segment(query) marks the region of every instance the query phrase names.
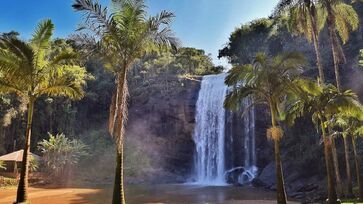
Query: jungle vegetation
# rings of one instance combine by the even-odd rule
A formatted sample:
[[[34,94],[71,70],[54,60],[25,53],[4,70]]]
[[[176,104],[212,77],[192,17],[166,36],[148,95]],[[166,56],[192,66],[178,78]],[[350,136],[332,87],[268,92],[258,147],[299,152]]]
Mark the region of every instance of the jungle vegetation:
[[[85,14],[84,23],[79,31],[67,39],[52,39],[54,25],[49,19],[40,22],[30,40],[26,41],[20,39],[16,30],[0,34],[0,114],[2,121],[0,128],[0,154],[24,147],[24,164],[18,186],[17,203],[26,202],[27,195],[29,163],[27,154],[31,151],[45,153],[48,171],[59,170],[59,174],[67,173],[66,169],[58,169],[58,165],[71,162],[73,166],[80,162],[80,158],[87,155],[91,160],[101,155],[111,153],[104,150],[111,147],[116,163],[116,173],[114,183],[113,203],[125,203],[123,180],[124,175],[130,177],[144,173],[140,169],[152,167],[152,163],[145,153],[145,145],[148,141],[136,141],[125,136],[128,94],[131,109],[136,100],[149,108],[149,99],[161,96],[173,97],[177,93],[186,91],[185,82],[203,75],[220,73],[224,67],[213,65],[211,57],[202,50],[188,47],[182,47],[170,27],[175,14],[165,10],[154,16],[149,16],[145,2],[141,0],[114,0],[111,10],[91,0],[75,0],[73,6],[75,11]],[[270,113],[271,127],[266,130],[268,138],[274,142],[277,183],[277,200],[281,203],[287,203],[282,162],[291,160],[297,169],[311,168],[310,174],[324,174],[327,178],[327,195],[329,203],[337,203],[337,199],[346,197],[363,199],[363,185],[359,145],[362,134],[362,108],[358,98],[363,98],[363,92],[351,83],[362,85],[354,75],[363,63],[359,58],[359,50],[363,48],[363,42],[359,25],[363,18],[362,3],[337,0],[281,0],[270,17],[255,20],[239,27],[231,35],[227,44],[219,53],[219,57],[226,57],[233,66],[226,79],[226,84],[235,87],[225,100],[226,108],[238,109],[237,103],[246,97],[253,97],[256,106],[267,106]],[[291,130],[316,128],[316,135],[296,134],[292,136]],[[325,170],[309,164],[325,161]],[[358,195],[352,195],[355,184],[359,188]],[[355,173],[348,164],[352,163],[350,158],[354,159]],[[313,146],[303,138],[313,137]],[[292,155],[299,156],[302,160],[294,161]],[[311,121],[304,127],[300,120]],[[305,146],[307,150],[297,151],[299,146]],[[346,178],[341,178],[340,172],[345,172]],[[87,148],[92,149],[92,154],[88,155]],[[158,138],[159,145],[163,145],[162,139]],[[346,167],[344,171],[339,170],[342,165]],[[349,185],[341,185],[343,179]],[[75,158],[69,160],[69,153]],[[320,138],[324,148],[319,145]],[[344,143],[338,142],[341,137]]]
[[[359,15],[353,6],[350,2],[335,0],[310,1],[306,0],[281,0],[270,18],[255,20],[248,24],[243,25],[231,34],[229,44],[220,51],[220,57],[227,57],[234,66],[230,71],[226,80],[226,85],[233,85],[234,91],[230,93],[226,99],[226,106],[230,108],[230,103],[235,105],[244,98],[253,95],[257,105],[259,101],[256,93],[265,97],[274,93],[273,88],[279,87],[274,78],[268,79],[266,74],[261,73],[252,68],[256,66],[253,55],[260,56],[259,51],[279,57],[279,53],[289,51],[295,48],[301,52],[305,52],[306,47],[298,43],[286,43],[286,36],[291,39],[305,37],[308,42],[312,43],[315,56],[307,55],[308,63],[298,80],[290,77],[286,81],[293,80],[293,84],[284,86],[285,96],[275,95],[282,102],[274,108],[276,112],[271,111],[271,117],[277,117],[279,124],[291,124],[297,117],[307,117],[312,114],[312,121],[321,137],[324,144],[324,155],[326,163],[326,170],[328,185],[328,203],[338,203],[337,199],[354,197],[350,164],[350,153],[347,133],[335,132],[348,122],[343,122],[342,115],[347,121],[354,120],[359,124],[362,117],[362,107],[356,94],[347,87],[343,87],[340,67],[347,62],[343,45],[347,43],[351,34],[359,28]],[[279,203],[286,203],[284,188],[278,186],[284,186],[282,172],[280,164],[276,163],[277,189],[277,198]],[[337,148],[344,149],[347,185],[343,185],[340,173],[340,164],[337,153]],[[332,57],[322,57],[322,45],[330,45],[331,50],[328,54]],[[335,141],[338,135],[343,135],[344,146],[336,147]],[[356,171],[357,183],[361,190],[360,171]],[[359,129],[358,125],[349,134],[353,138]],[[276,127],[276,122],[272,121],[272,127],[267,130],[267,136],[271,135],[271,128]],[[333,67],[335,80],[332,80],[330,67]],[[266,85],[271,87],[268,92],[262,91]],[[280,151],[276,147],[275,141],[275,158]],[[360,169],[359,158],[357,158],[356,167]],[[358,56],[358,48],[354,53],[349,55]],[[266,78],[266,83],[261,83],[261,78]],[[264,62],[260,69],[269,64]],[[271,108],[271,103],[267,101],[266,105]],[[280,158],[276,158],[275,162],[280,162]],[[300,65],[292,65],[297,69]],[[252,51],[247,56],[246,51]],[[319,78],[315,83],[314,77]],[[351,62],[349,66],[355,66]],[[311,69],[316,67],[316,71]],[[230,79],[234,79],[232,84]],[[282,90],[277,93],[282,94]],[[277,131],[282,134],[282,130]],[[252,44],[248,42],[257,42]]]

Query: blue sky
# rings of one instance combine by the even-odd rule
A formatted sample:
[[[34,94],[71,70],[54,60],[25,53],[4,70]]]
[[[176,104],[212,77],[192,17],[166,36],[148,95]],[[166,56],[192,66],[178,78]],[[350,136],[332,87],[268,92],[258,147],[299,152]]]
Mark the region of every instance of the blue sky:
[[[226,64],[226,62],[217,60],[218,51],[228,40],[229,34],[237,27],[241,24],[260,17],[267,17],[279,0],[146,0],[152,15],[165,9],[176,13],[176,18],[173,24],[173,28],[176,34],[181,40],[184,46],[194,47],[204,49],[207,53],[211,53],[216,64]],[[77,25],[80,21],[80,14],[74,12],[71,7],[73,0],[1,0],[0,19],[0,32],[6,32],[12,30],[20,32],[23,39],[29,38],[37,23],[42,19],[48,18],[52,19],[56,27],[55,34],[58,37],[66,37],[76,29]],[[108,0],[100,0],[104,5],[108,5]]]

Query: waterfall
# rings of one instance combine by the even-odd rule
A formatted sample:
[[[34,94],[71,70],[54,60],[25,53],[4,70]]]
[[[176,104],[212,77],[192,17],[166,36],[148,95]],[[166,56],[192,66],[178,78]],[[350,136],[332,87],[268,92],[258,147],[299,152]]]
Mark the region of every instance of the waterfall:
[[[243,117],[243,121],[244,129],[243,127],[244,139],[244,145],[243,143],[244,151],[244,161],[243,165],[244,169],[243,173],[238,177],[238,182],[242,184],[250,182],[256,176],[257,172],[256,161],[257,161],[256,157],[255,144],[255,109],[252,105],[252,99],[248,97],[243,100],[242,108],[243,108],[244,113]]]
[[[244,99],[241,108],[245,113],[242,119],[240,115],[235,119],[238,123],[237,127],[242,128],[240,132],[228,132],[226,125],[232,121],[226,121],[227,117],[226,111],[223,106],[224,100],[229,88],[224,84],[225,72],[224,74],[204,76],[201,83],[201,87],[196,106],[196,123],[193,136],[194,141],[196,146],[194,160],[194,179],[198,184],[211,185],[224,185],[228,183],[236,183],[245,184],[250,182],[257,174],[255,145],[255,111],[254,107],[250,107],[253,101],[249,98]]]
[[[220,74],[218,75],[214,75],[204,76],[201,85],[196,107],[196,125],[193,137],[196,145],[195,162],[196,179],[197,183],[214,185],[225,184],[225,138],[225,110],[223,106],[224,101],[227,90],[227,87],[224,83],[225,74]]]

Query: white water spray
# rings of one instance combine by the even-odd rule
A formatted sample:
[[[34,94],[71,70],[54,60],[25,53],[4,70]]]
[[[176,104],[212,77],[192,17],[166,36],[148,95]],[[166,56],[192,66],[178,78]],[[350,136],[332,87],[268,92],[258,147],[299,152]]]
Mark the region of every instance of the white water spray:
[[[224,174],[225,170],[225,110],[223,105],[227,90],[227,86],[224,84],[225,74],[221,74],[219,75],[214,75],[204,76],[202,81],[196,108],[197,111],[196,116],[196,125],[193,136],[196,146],[195,164],[196,178],[195,177],[197,183],[209,185],[221,185],[226,183]]]
[[[241,172],[238,176],[237,182],[241,184],[250,183],[257,173],[255,145],[255,109],[251,106],[253,101],[249,98],[244,99],[241,107],[246,111],[241,122],[243,126],[243,142],[240,147],[244,155],[240,155],[244,161],[237,162],[243,166],[238,165],[227,171],[225,164],[226,159],[233,155],[226,155],[225,146],[233,147],[233,135],[228,135],[227,140],[225,135],[226,115],[226,111],[223,106],[228,87],[224,84],[225,74],[204,76],[202,82],[196,106],[196,124],[193,137],[196,146],[195,159],[195,173],[194,178],[196,183],[204,185],[223,185],[227,184],[226,175],[235,171]]]

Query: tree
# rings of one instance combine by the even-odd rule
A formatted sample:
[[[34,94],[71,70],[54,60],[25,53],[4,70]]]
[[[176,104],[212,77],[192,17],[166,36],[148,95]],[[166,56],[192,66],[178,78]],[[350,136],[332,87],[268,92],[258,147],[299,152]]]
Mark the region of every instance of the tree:
[[[320,3],[322,8],[327,14],[327,20],[326,20],[328,28],[333,58],[337,90],[342,91],[342,88],[340,75],[339,64],[345,63],[346,59],[341,45],[340,40],[345,44],[348,41],[350,32],[358,29],[359,23],[359,19],[358,15],[352,6],[347,4],[341,0],[321,0]],[[337,179],[338,188],[338,192],[340,195],[342,191],[340,186],[342,186],[340,176],[337,156],[335,142],[334,137],[332,140],[333,144],[332,147],[334,163]]]
[[[334,183],[334,165],[332,157],[332,148],[331,135],[327,134],[327,130],[330,126],[328,121],[335,115],[343,112],[351,115],[359,113],[361,110],[357,96],[350,90],[342,92],[332,85],[320,85],[314,82],[306,80],[300,80],[295,82],[297,88],[295,88],[295,95],[290,95],[291,98],[288,100],[286,109],[288,121],[294,121],[295,118],[308,114],[312,114],[312,120],[316,127],[321,130],[322,137],[324,145],[324,150],[328,182],[328,203],[337,203],[337,198],[336,189]]]
[[[333,117],[331,121],[332,125],[337,127],[339,128],[336,132],[340,134],[343,138],[345,154],[345,159],[347,178],[347,196],[351,198],[352,196],[353,198],[353,188],[351,172],[350,165],[350,161],[349,146],[348,139],[350,138],[352,139],[354,156],[356,163],[356,171],[358,167],[357,176],[357,181],[359,188],[359,197],[363,199],[363,193],[361,180],[360,175],[359,159],[356,159],[356,147],[355,143],[357,132],[359,135],[359,118],[358,118],[353,115],[348,115],[344,113],[340,114],[338,114]],[[362,199],[359,200],[362,201]]]
[[[354,156],[357,181],[359,189],[359,196],[358,200],[361,201],[363,201],[363,178],[361,174],[360,158],[358,154],[357,149],[356,141],[358,137],[363,135],[363,126],[360,126],[356,131],[352,138],[353,150]],[[357,126],[357,123],[352,124]]]
[[[72,61],[78,56],[73,52],[66,51],[53,55],[51,48],[51,38],[53,33],[54,27],[53,23],[49,20],[43,20],[38,26],[34,33],[30,42],[24,42],[15,37],[9,36],[1,36],[0,41],[0,94],[16,93],[20,97],[27,101],[27,118],[26,139],[24,148],[23,161],[19,183],[18,187],[16,203],[22,203],[27,201],[28,174],[29,166],[29,161],[28,156],[30,148],[31,135],[34,107],[35,102],[42,96],[45,95],[52,97],[61,96],[68,97],[72,99],[78,99],[82,98],[84,94],[83,90],[86,80],[89,76],[84,68],[77,65]]]
[[[128,94],[127,77],[127,72],[135,62],[135,60],[139,58],[152,47],[155,45],[162,47],[169,47],[176,48],[179,43],[170,28],[170,25],[174,16],[173,12],[163,11],[155,16],[147,17],[146,6],[144,0],[113,0],[113,14],[107,15],[107,8],[103,8],[100,4],[91,0],[76,0],[72,7],[76,10],[86,14],[85,27],[97,35],[106,67],[114,73],[116,77],[116,89],[114,92],[110,107],[109,122],[109,132],[116,141],[117,151],[116,171],[113,196],[113,204],[125,203],[124,187],[123,182],[123,151],[125,124],[127,117],[127,100]]]
[[[229,71],[225,81],[227,85],[234,87],[232,91],[227,96],[225,100],[225,107],[232,109],[236,109],[243,99],[247,97],[253,97],[254,103],[260,103],[267,104],[270,110],[271,116],[271,122],[272,126],[267,131],[267,137],[274,141],[275,155],[277,190],[277,203],[286,203],[287,201],[284,183],[280,153],[280,142],[283,135],[283,131],[278,124],[278,117],[283,99],[288,93],[289,87],[292,85],[293,79],[299,75],[300,69],[305,62],[304,58],[301,54],[294,52],[290,52],[288,53],[284,53],[271,58],[262,53],[258,53],[255,58],[253,64],[250,64],[234,67]]]
[[[6,166],[3,161],[0,161],[0,169],[6,169]]]
[[[88,155],[88,147],[81,141],[74,139],[70,140],[63,134],[52,135],[48,132],[49,138],[48,140],[44,140],[38,143],[38,149],[43,153],[43,157],[45,165],[49,173],[50,173],[56,178],[62,178],[68,174],[70,170],[80,162],[81,158]]]
[[[350,32],[358,29],[359,23],[359,19],[358,15],[352,6],[347,4],[342,0],[320,0],[321,7],[327,14],[327,23],[332,52],[333,58],[336,81],[336,84],[339,91],[342,91],[341,81],[340,77],[339,64],[345,63],[346,59],[341,45],[340,39],[344,45],[348,41]]]
[[[325,22],[325,14],[317,5],[314,0],[281,0],[276,8],[276,15],[284,15],[284,11],[288,11],[288,27],[290,32],[297,35],[303,35],[307,38],[309,42],[313,42],[314,47],[316,56],[316,64],[319,71],[319,75],[321,83],[325,83],[324,71],[320,52],[319,37],[320,32],[324,26]]]
[[[232,65],[241,65],[251,63],[258,52],[268,52],[268,41],[270,38],[273,27],[274,21],[270,19],[265,18],[261,18],[245,24],[238,28],[230,35],[228,44],[223,48],[219,52],[219,58],[226,57]]]

